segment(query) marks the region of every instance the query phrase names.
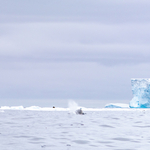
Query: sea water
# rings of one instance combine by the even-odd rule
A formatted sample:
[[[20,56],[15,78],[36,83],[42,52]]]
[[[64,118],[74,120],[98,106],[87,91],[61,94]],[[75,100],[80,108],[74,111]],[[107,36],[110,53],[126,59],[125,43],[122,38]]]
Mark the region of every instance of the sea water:
[[[95,111],[92,109],[83,109],[86,114],[84,115],[77,115],[73,113],[66,109],[61,110],[57,109],[48,110],[37,110],[39,109],[31,110],[23,109],[22,110],[20,106],[20,110],[14,109],[8,109],[0,108],[0,150],[78,150],[94,150],[92,149],[99,150],[149,150],[150,146],[150,136],[149,132],[150,126],[150,109],[134,109],[128,108],[129,109],[114,108],[110,109],[106,108],[95,109]]]

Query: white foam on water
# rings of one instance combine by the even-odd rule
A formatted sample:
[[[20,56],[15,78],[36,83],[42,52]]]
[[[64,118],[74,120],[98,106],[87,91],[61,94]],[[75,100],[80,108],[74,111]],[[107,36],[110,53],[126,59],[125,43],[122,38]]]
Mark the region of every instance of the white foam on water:
[[[73,100],[69,100],[68,105],[70,113],[74,113],[75,115],[75,111],[79,108],[78,104],[74,101]]]

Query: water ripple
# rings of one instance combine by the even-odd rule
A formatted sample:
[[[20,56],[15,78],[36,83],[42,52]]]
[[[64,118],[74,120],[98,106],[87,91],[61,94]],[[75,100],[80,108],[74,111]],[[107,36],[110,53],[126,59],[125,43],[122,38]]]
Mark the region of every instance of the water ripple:
[[[102,125],[99,126],[103,127],[110,128],[115,128],[115,127],[108,125],[104,125],[106,124]]]
[[[71,141],[74,142],[78,144],[88,144],[90,142],[86,140],[73,140],[75,141]]]

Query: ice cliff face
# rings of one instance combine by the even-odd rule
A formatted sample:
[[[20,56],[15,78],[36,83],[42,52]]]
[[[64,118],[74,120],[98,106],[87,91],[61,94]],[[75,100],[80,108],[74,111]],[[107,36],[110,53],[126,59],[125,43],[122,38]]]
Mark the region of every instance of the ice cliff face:
[[[150,78],[139,78],[135,79],[131,79],[132,90],[133,96],[132,100],[130,101],[129,106],[132,108],[150,108]]]

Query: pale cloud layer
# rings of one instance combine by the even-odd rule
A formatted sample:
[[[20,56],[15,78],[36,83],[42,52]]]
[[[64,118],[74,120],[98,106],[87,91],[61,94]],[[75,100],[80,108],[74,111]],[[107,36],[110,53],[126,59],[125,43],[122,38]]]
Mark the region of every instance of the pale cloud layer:
[[[150,46],[149,41],[149,24],[121,24],[111,25],[96,23],[71,23],[66,22],[64,23],[35,23],[1,24],[0,27],[3,28],[3,32],[0,37],[1,44],[0,47],[0,53],[1,61],[7,59],[12,60],[16,59],[16,61],[20,60],[35,61],[75,61],[96,62],[100,63],[104,65],[111,65],[130,64],[134,63],[135,64],[149,62],[150,51],[149,50]]]
[[[103,100],[112,99],[127,99],[128,102],[132,97],[131,92],[130,78],[137,77],[150,77],[149,67],[150,61],[150,43],[149,45],[150,33],[149,29],[150,23],[150,2],[145,0],[143,1],[134,0],[130,1],[93,1],[89,0],[77,1],[79,0],[72,1],[68,0],[64,1],[57,0],[29,1],[21,1],[17,0],[13,1],[5,0],[7,1],[0,1],[0,70],[1,74],[0,83],[0,99],[11,99],[15,98],[24,99],[95,99]],[[4,104],[8,104],[10,101],[2,102]],[[17,101],[13,102],[17,105]]]

